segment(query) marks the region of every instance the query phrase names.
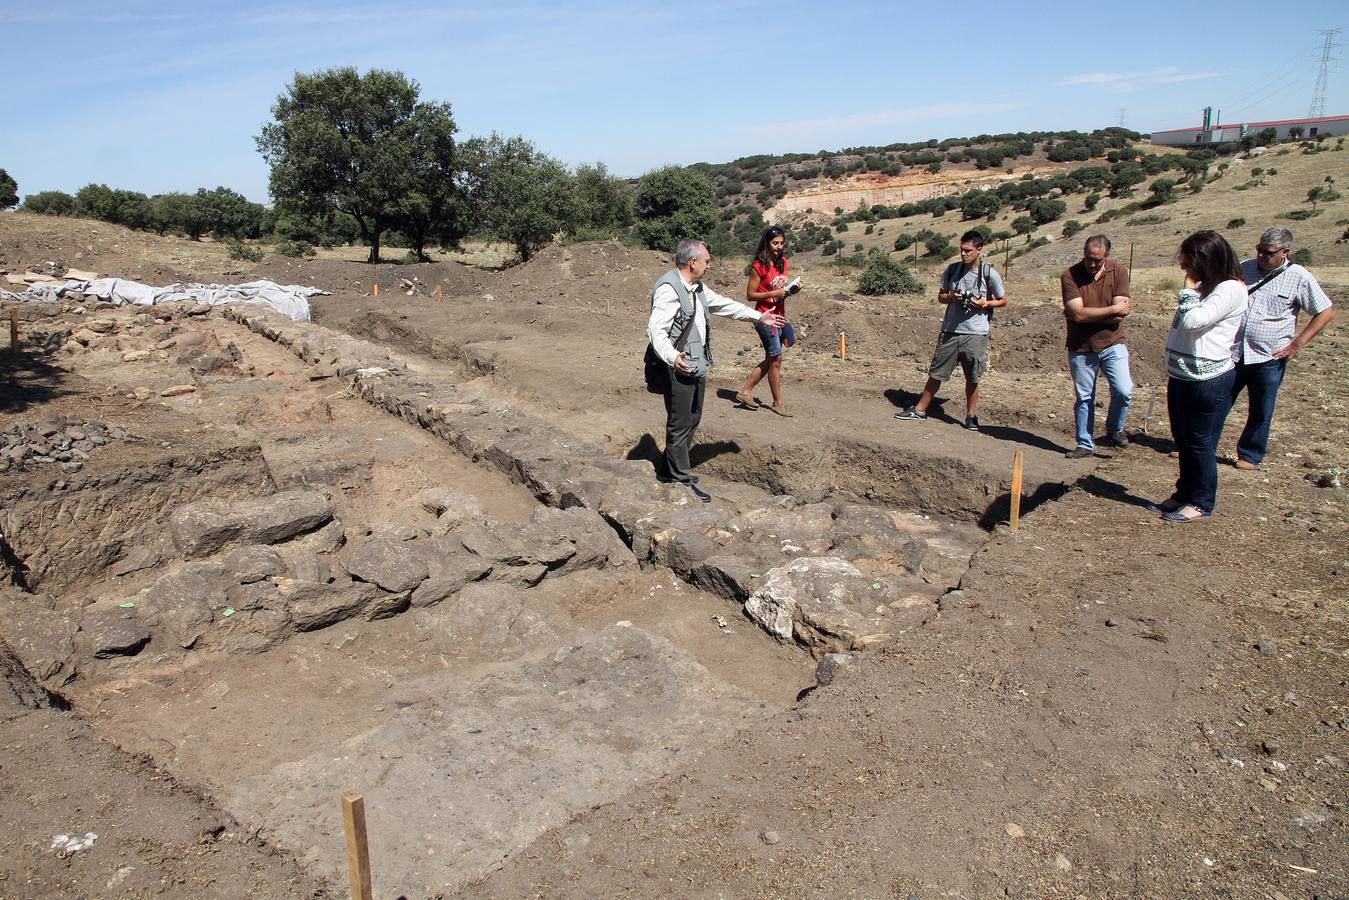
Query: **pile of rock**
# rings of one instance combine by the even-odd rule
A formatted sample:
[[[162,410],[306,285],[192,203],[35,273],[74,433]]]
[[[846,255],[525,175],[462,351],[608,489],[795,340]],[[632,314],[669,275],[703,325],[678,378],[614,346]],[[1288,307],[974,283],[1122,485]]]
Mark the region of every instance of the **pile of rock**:
[[[6,429],[0,431],[0,472],[24,468],[26,464],[60,464],[66,473],[79,472],[95,448],[125,437],[125,432],[118,427],[51,412],[32,423],[17,421]]]

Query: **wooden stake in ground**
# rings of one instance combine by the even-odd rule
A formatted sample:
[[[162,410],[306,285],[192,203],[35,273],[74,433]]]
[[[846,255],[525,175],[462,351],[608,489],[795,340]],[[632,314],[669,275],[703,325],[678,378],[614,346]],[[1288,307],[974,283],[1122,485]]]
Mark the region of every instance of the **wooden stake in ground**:
[[[841,361],[846,362],[846,332],[840,332],[840,349],[839,353]]]
[[[1016,451],[1014,455],[1012,482],[1010,498],[1010,528],[1015,531],[1019,529],[1019,524],[1023,477],[1024,451]]]
[[[9,313],[10,343],[10,350],[17,352],[18,346],[18,316],[17,307],[11,306]]]
[[[378,297],[380,293],[380,289],[378,283],[374,283],[372,286],[372,297]]]
[[[435,292],[435,298],[438,303],[443,301],[443,293],[441,285],[437,285]]]
[[[346,840],[346,846],[353,900],[373,900],[372,884],[363,797],[354,790],[348,789],[341,794]]]
[[[1134,251],[1134,245],[1131,241],[1130,247],[1128,269],[1128,274],[1132,280],[1132,270]]]

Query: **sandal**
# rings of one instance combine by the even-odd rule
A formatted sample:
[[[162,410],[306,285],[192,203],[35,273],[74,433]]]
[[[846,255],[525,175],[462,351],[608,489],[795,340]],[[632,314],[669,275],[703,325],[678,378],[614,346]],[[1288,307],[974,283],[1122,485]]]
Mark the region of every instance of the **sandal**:
[[[1162,519],[1171,522],[1188,522],[1213,516],[1211,512],[1206,512],[1198,508],[1191,505],[1186,505],[1174,510],[1162,514]]]

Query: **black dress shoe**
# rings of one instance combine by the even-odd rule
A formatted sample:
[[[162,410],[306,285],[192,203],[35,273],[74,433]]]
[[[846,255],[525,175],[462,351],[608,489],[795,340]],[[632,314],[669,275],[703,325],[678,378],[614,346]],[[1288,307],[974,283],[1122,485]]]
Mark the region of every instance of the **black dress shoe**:
[[[681,482],[675,479],[661,476],[657,477],[658,482],[664,484],[674,484],[685,483],[687,482]],[[696,484],[699,480],[698,476],[690,476],[690,480],[688,483]]]
[[[698,487],[696,484],[689,484],[689,488],[693,495],[699,500],[705,503],[712,501],[712,495]]]

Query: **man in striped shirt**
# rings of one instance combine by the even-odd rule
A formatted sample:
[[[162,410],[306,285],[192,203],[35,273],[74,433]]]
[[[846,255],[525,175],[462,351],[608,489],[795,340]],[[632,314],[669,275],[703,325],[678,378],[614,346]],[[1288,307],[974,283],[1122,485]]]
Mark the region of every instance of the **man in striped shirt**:
[[[1242,262],[1241,271],[1251,297],[1244,337],[1235,349],[1237,365],[1232,397],[1234,401],[1244,387],[1248,391],[1248,420],[1238,441],[1236,468],[1250,470],[1257,469],[1266,453],[1276,398],[1288,360],[1305,347],[1323,329],[1333,316],[1332,302],[1314,276],[1303,266],[1289,261],[1293,240],[1291,232],[1284,228],[1272,228],[1264,232],[1256,248],[1256,258]],[[1295,337],[1298,314],[1304,310],[1312,317]]]

